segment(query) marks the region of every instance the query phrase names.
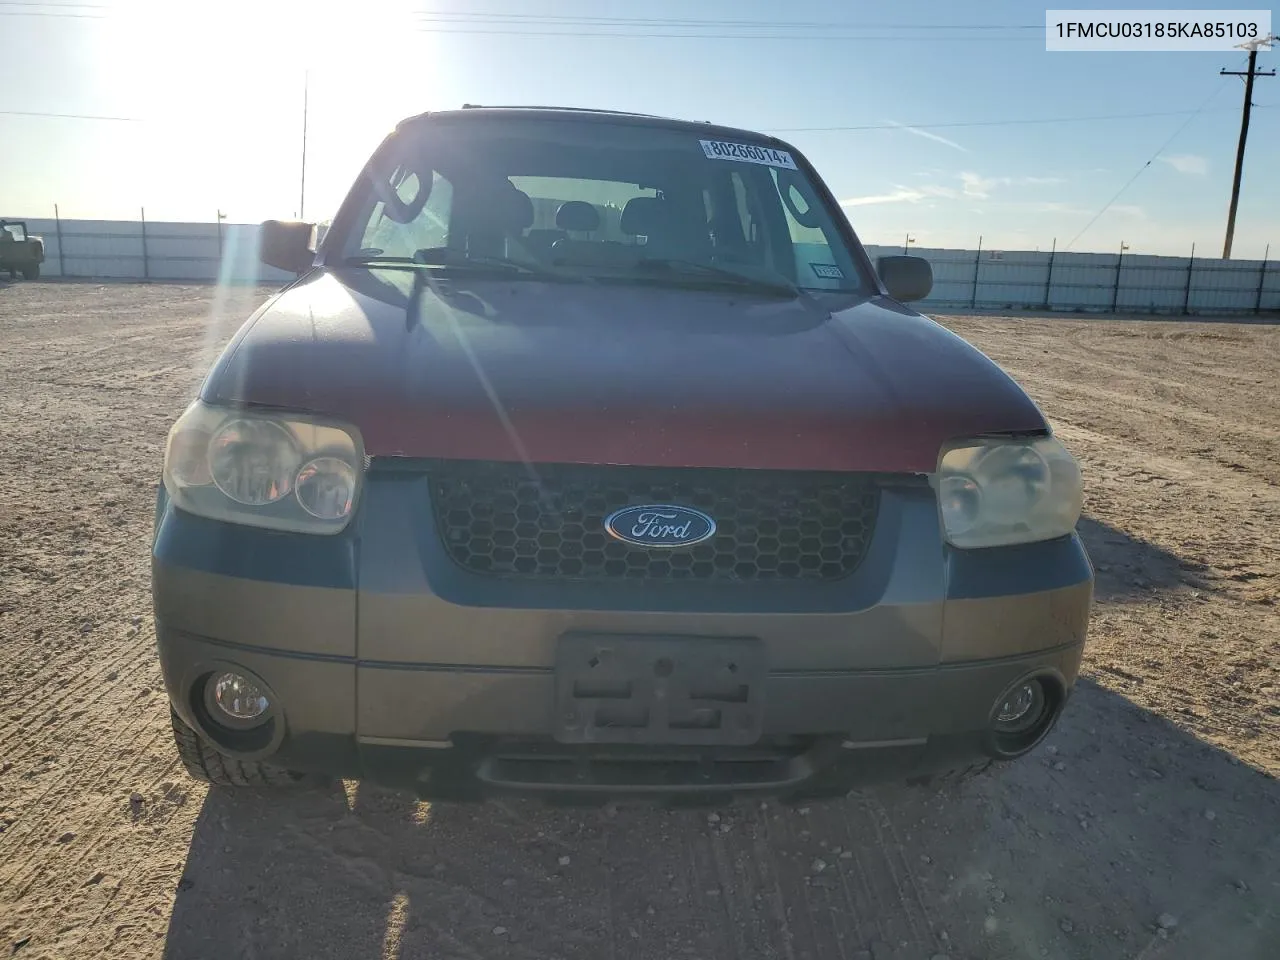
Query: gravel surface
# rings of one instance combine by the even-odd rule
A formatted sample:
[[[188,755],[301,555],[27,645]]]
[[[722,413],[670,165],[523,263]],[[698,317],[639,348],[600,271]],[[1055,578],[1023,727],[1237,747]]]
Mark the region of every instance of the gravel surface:
[[[266,291],[171,285],[0,284],[0,471],[9,491],[0,503],[0,956],[61,957],[560,958],[564,960],[700,958],[1274,958],[1280,951],[1280,512],[1280,325],[1070,318],[940,317],[989,353],[1033,393],[1084,466],[1088,494],[1082,530],[1098,569],[1098,600],[1082,683],[1061,726],[1034,756],[950,793],[890,786],[799,809],[757,802],[695,812],[623,804],[598,810],[557,810],[514,799],[473,806],[436,804],[356,783],[282,793],[205,790],[177,766],[156,659],[149,603],[147,549],[162,440],[213,356]]]

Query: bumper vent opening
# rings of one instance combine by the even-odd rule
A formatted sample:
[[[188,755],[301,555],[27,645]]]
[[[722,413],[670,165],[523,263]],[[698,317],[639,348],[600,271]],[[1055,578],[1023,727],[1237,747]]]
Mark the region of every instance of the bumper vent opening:
[[[752,747],[727,749],[708,756],[697,750],[674,747],[573,748],[548,742],[508,742],[491,745],[476,769],[480,780],[493,784],[528,789],[550,788],[643,790],[681,788],[762,788],[799,780],[812,771],[804,756],[813,745],[813,738],[776,738]]]

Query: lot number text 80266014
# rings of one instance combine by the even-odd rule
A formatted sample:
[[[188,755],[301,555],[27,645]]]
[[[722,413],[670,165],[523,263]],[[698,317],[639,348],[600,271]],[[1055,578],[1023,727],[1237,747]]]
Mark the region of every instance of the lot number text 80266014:
[[[789,152],[755,144],[748,144],[709,140],[699,140],[707,159],[734,160],[790,169],[798,169]]]

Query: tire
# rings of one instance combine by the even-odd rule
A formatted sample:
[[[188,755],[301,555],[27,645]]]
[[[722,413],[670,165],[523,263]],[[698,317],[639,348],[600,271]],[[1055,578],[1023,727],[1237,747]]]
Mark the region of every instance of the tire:
[[[25,280],[31,281],[38,280],[40,273],[40,268],[38,264],[31,264],[22,268],[22,274]]]
[[[194,779],[220,786],[279,788],[300,785],[307,775],[258,761],[237,760],[219,752],[171,710],[171,720],[174,738],[179,757],[188,774]]]

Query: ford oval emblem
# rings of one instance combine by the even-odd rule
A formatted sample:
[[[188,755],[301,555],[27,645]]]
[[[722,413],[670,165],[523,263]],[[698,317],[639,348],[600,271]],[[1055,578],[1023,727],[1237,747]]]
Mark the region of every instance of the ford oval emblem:
[[[676,505],[658,504],[626,507],[611,514],[604,521],[605,530],[615,538],[629,544],[651,548],[679,548],[691,546],[709,540],[716,533],[716,524],[710,516],[698,510]]]

